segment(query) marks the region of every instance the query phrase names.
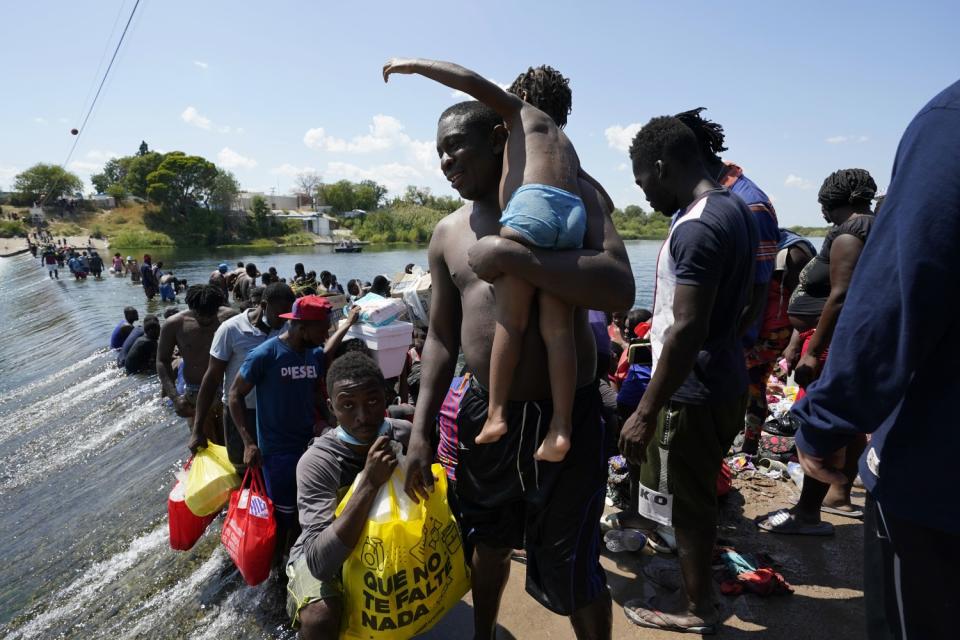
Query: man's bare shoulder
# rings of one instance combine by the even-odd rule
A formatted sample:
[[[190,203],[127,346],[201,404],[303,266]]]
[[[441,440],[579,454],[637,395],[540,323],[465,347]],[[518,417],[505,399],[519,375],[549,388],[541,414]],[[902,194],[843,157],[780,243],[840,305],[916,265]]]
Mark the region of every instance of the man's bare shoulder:
[[[221,323],[239,314],[239,311],[232,307],[226,306],[221,306],[218,312],[218,316]]]
[[[468,202],[455,211],[447,215],[440,220],[435,227],[430,241],[428,251],[433,254],[442,256],[447,239],[455,236],[455,234],[460,233],[469,223],[470,214],[474,205]]]

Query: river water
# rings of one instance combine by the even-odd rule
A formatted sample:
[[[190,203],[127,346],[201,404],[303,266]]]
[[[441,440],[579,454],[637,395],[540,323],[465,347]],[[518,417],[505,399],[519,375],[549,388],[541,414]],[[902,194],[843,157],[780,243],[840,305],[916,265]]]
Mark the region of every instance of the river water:
[[[160,401],[155,377],[125,377],[114,365],[114,356],[105,346],[126,305],[136,306],[141,314],[162,312],[166,304],[145,301],[140,286],[110,275],[99,281],[74,282],[66,269],[57,282],[52,280],[30,254],[0,260],[0,484],[0,634],[5,638],[291,638],[280,598],[266,583],[255,588],[245,586],[219,542],[221,516],[192,551],[183,553],[168,549],[166,502],[175,471],[186,459],[187,425]],[[324,269],[335,272],[343,285],[353,277],[370,280],[377,274],[393,275],[411,262],[427,267],[423,247],[378,249],[370,246],[361,254],[334,254],[329,248],[216,252],[157,250],[153,257],[190,283],[204,282],[218,262],[254,261],[262,271],[272,265],[289,278],[297,261],[318,272]],[[639,241],[626,244],[637,283],[637,305],[650,306],[658,241]]]

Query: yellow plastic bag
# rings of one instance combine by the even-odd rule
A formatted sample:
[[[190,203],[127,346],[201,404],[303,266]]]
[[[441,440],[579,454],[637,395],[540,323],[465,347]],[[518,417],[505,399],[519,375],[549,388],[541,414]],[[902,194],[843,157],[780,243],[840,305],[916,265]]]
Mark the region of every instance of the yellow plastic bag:
[[[188,471],[185,486],[185,503],[192,513],[200,518],[219,511],[229,500],[231,491],[240,485],[240,479],[229,459],[226,447],[210,443],[195,455]]]
[[[448,504],[446,475],[438,463],[432,466],[436,488],[427,501],[414,504],[403,491],[405,475],[399,466],[377,495],[359,542],[343,565],[344,608],[340,637],[345,639],[382,640],[407,639],[427,631],[457,604],[470,587],[469,570],[466,564],[459,529]],[[335,513],[339,515],[354,492],[356,481],[341,501]]]

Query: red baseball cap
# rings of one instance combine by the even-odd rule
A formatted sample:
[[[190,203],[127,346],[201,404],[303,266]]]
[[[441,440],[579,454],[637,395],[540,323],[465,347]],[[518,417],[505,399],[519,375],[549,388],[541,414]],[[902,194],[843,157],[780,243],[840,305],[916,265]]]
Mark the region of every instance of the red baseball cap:
[[[332,309],[331,305],[327,299],[323,297],[315,295],[308,295],[295,300],[290,313],[280,315],[279,317],[288,320],[313,321],[322,321],[327,320]]]

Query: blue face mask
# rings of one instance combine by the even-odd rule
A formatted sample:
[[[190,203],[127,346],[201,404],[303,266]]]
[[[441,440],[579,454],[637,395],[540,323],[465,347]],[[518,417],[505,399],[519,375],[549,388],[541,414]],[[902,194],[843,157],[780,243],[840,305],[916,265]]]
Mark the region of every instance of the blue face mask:
[[[363,442],[356,438],[340,426],[336,427],[336,434],[339,439],[346,444],[357,446],[371,446],[377,437],[385,435],[389,432],[390,424],[385,418],[376,436],[369,442]]]

